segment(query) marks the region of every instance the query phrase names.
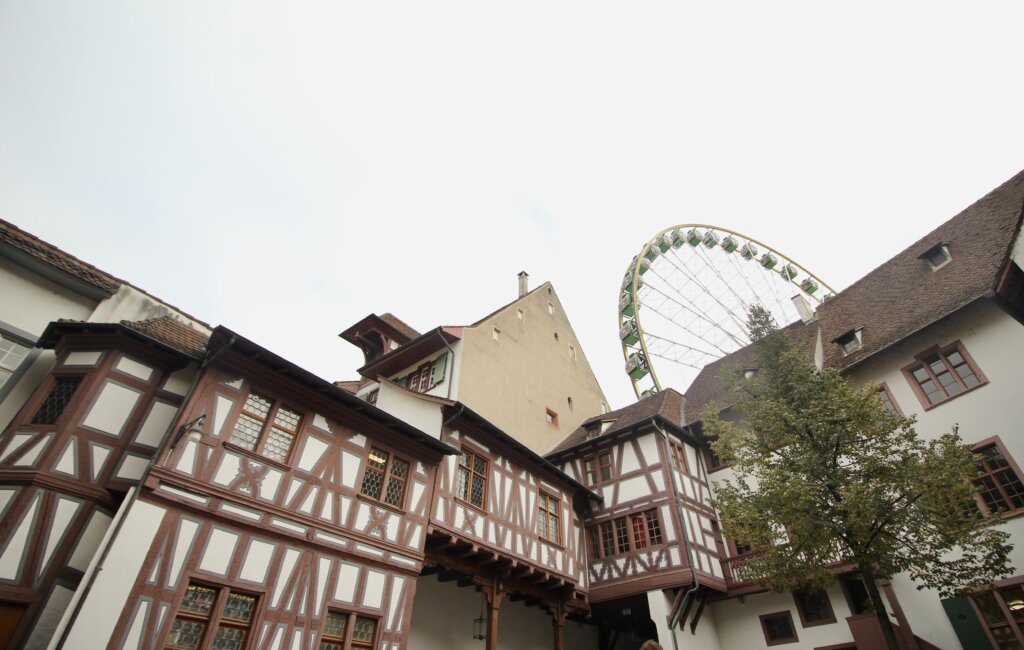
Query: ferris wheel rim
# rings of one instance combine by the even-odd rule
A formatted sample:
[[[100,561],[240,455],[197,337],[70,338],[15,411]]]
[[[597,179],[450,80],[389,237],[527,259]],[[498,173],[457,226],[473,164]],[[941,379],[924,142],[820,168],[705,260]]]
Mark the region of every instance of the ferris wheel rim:
[[[627,269],[630,279],[628,293],[632,296],[633,306],[633,316],[626,316],[620,308],[618,315],[620,333],[626,320],[631,320],[635,323],[639,346],[654,385],[655,392],[662,392],[662,386],[648,350],[645,331],[640,317],[639,280],[642,265],[648,253],[657,242],[668,233],[700,228],[706,231],[713,231],[737,237],[746,242],[777,256],[780,262],[787,264],[803,272],[807,279],[811,279],[829,294],[836,294],[835,290],[826,282],[807,268],[779,250],[759,240],[734,230],[711,224],[685,223],[662,229],[647,240]],[[623,340],[622,347],[624,360],[628,363],[633,350]],[[640,380],[630,376],[630,380],[638,399],[643,397],[638,383]],[[811,295],[794,281],[796,275],[785,279],[806,294]],[[692,247],[700,247],[700,242]],[[747,262],[757,262],[747,258]],[[619,293],[626,291],[624,286]]]

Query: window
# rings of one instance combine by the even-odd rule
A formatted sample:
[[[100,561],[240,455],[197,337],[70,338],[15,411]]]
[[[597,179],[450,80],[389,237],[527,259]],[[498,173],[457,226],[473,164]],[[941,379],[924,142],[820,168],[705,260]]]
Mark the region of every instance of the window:
[[[785,611],[761,615],[760,620],[767,645],[770,646],[798,642],[798,638],[792,618],[791,611]]]
[[[893,398],[887,385],[884,383],[878,386],[878,392],[881,399],[886,410],[893,414],[902,416],[903,414]]]
[[[494,327],[492,330],[492,337],[495,342],[501,342],[502,332],[499,328]]]
[[[607,521],[589,529],[595,558],[611,556],[645,549],[663,544],[663,538],[657,508]]]
[[[974,449],[977,459],[979,476],[974,481],[979,490],[978,492],[988,510],[996,512],[1013,512],[1024,508],[1024,484],[1021,483],[1016,466],[1009,458],[1001,444],[994,442]]]
[[[525,321],[525,313],[523,309],[521,308],[517,308],[517,317],[519,321],[524,323]]]
[[[539,492],[538,533],[540,537],[555,543],[560,543],[560,500],[543,492]]]
[[[941,243],[927,250],[927,251],[919,257],[926,260],[934,272],[944,266],[951,261],[951,255],[947,245],[943,243]]]
[[[479,508],[484,508],[486,491],[487,471],[487,461],[476,453],[463,448],[461,452],[458,474],[457,491],[457,497]]]
[[[678,471],[686,473],[687,469],[687,465],[685,457],[685,452],[680,444],[674,442],[669,446],[671,447],[672,465]]]
[[[209,630],[213,628],[212,647],[218,650],[239,650],[244,648],[256,611],[257,597],[224,588],[218,588],[190,582],[180,604],[164,648],[178,650],[191,650],[210,645]]]
[[[601,453],[594,457],[585,460],[585,473],[589,484],[594,485],[612,479],[612,455],[610,451],[609,452]]]
[[[821,589],[811,590],[803,589],[792,592],[803,628],[834,623],[836,619],[826,592]]]
[[[358,648],[372,648],[376,634],[377,620],[334,610],[328,610],[318,650],[348,650]],[[346,630],[352,628],[352,640],[349,646],[345,645]]]
[[[569,355],[572,360],[575,361],[577,360],[577,356],[575,347],[574,346],[570,344],[569,347]]]
[[[554,307],[553,303],[549,302],[548,303],[548,311],[549,315],[553,316],[554,314]]]
[[[252,450],[274,460],[286,462],[299,428],[301,417],[298,412],[275,403],[269,398],[252,391],[248,396],[234,427],[231,442],[247,449]]]
[[[409,462],[395,457],[391,457],[389,453],[376,448],[371,448],[361,486],[360,493],[371,498],[399,508],[403,507],[405,490],[409,469]]]
[[[862,329],[858,328],[850,331],[837,338],[834,342],[839,345],[843,351],[844,357],[862,348]]]
[[[944,348],[935,348],[919,355],[915,363],[902,369],[904,373],[925,409],[929,408],[969,390],[985,384],[987,380],[974,363],[960,343],[956,342]]]
[[[995,644],[999,648],[1021,648],[1016,636],[1024,630],[1024,589],[1021,584],[1015,584],[1010,586],[1000,587],[992,591],[981,592],[970,597],[980,614],[979,619],[983,622]]]
[[[752,546],[748,543],[732,540],[733,543],[734,557],[737,557],[748,554],[752,552]]]
[[[10,336],[0,331],[0,388],[2,388],[29,354],[30,347],[14,340]]]
[[[550,409],[546,409],[546,413],[545,418],[547,423],[553,426],[558,427],[558,414]]]
[[[41,405],[34,416],[31,423],[37,425],[54,425],[62,414],[81,382],[82,377],[57,377],[46,398]]]
[[[444,353],[434,359],[423,364],[406,375],[395,379],[396,383],[414,392],[424,393],[443,382],[445,378],[448,354]],[[494,328],[492,335],[495,341],[499,341],[501,336],[501,330]]]
[[[751,379],[757,376],[758,370],[757,368],[749,368],[744,370],[743,374],[745,379]]]

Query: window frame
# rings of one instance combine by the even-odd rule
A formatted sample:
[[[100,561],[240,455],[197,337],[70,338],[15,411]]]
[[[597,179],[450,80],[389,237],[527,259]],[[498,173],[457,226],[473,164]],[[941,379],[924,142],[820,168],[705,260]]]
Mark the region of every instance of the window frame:
[[[67,372],[63,370],[54,370],[40,385],[33,399],[28,402],[23,425],[44,431],[50,431],[58,429],[63,426],[71,413],[75,412],[80,404],[80,399],[84,393],[88,380],[88,374],[83,372]],[[74,380],[78,382],[52,423],[36,423],[36,419],[59,382],[65,380]]]
[[[359,497],[371,500],[385,507],[391,508],[405,512],[409,489],[409,484],[414,474],[414,470],[412,462],[390,451],[371,445],[369,451],[363,461],[358,482],[359,488],[357,493]],[[371,494],[363,492],[367,472],[371,471],[370,462],[370,456],[374,451],[387,455],[380,489],[381,497],[375,497]],[[399,505],[388,503],[385,499],[388,492],[388,488],[393,477],[392,470],[396,459],[406,463],[407,468],[405,477],[397,477],[403,484],[402,499]]]
[[[177,605],[171,617],[171,623],[160,647],[166,650],[174,650],[174,646],[168,646],[174,621],[180,618],[192,621],[205,621],[206,625],[196,646],[196,650],[206,650],[212,647],[218,629],[225,623],[224,610],[232,593],[252,598],[255,602],[250,619],[245,627],[246,633],[241,647],[246,648],[251,646],[253,632],[263,612],[265,594],[247,589],[240,589],[230,585],[220,584],[200,578],[189,577],[185,582],[185,589],[177,600]],[[217,591],[208,616],[204,617],[186,612],[182,616],[181,607],[188,589],[192,585]],[[227,618],[227,628],[243,628],[236,622]]]
[[[902,417],[905,417],[905,415],[895,398],[891,390],[886,382],[882,382],[876,385],[878,394],[882,395],[883,405],[885,405],[885,397],[888,397],[889,403],[892,407],[891,412]],[[889,410],[888,405],[885,409]]]
[[[863,328],[857,328],[849,330],[832,341],[838,345],[844,356],[848,356],[860,350],[863,346]]]
[[[837,621],[830,597],[825,589],[809,590],[811,589],[799,589],[792,592],[792,594],[801,623],[802,627],[806,628],[836,623]],[[820,619],[812,620],[808,619],[804,610],[804,604],[801,600],[799,594],[803,594],[812,595],[818,593],[823,594],[824,602],[828,613],[826,617]]]
[[[961,341],[957,340],[945,346],[934,346],[915,355],[914,362],[903,367],[901,371],[925,411],[932,409],[986,385],[989,383],[987,378],[971,355],[967,351]],[[953,395],[949,395],[926,359],[937,354],[947,373],[951,376],[960,390]],[[927,373],[928,377],[927,381],[932,381],[943,397],[939,401],[932,403],[922,385],[915,376],[915,372],[922,369]],[[979,382],[975,385],[968,388],[955,368],[966,365]],[[953,353],[959,353],[965,363],[955,366],[947,359]]]
[[[629,513],[588,526],[589,535],[594,559],[603,559],[641,551],[648,551],[666,544],[659,513],[659,508],[655,507]],[[641,522],[644,539],[644,546],[640,546],[637,540],[636,529],[636,521]],[[625,532],[626,549],[622,550],[621,530]],[[612,552],[608,553],[609,548]]]
[[[321,627],[317,632],[316,647],[320,650],[324,642],[337,643],[337,637],[325,639],[325,630],[329,614],[341,614],[347,618],[344,635],[340,643],[342,650],[352,650],[356,648],[375,648],[380,639],[381,633],[381,617],[363,615],[357,612],[333,607],[327,607]],[[373,639],[368,642],[358,642],[353,639],[356,622],[359,619],[370,620],[374,621]]]
[[[270,392],[265,392],[257,388],[250,386],[235,415],[227,442],[239,448],[254,454],[265,460],[283,465],[289,465],[293,456],[307,418],[307,413],[286,403],[285,400],[272,397]],[[251,449],[234,439],[238,424],[243,415],[253,420],[262,420],[256,443]],[[276,427],[287,433],[293,433],[292,440],[284,459],[280,459],[266,454],[266,447],[270,437],[271,430]],[[255,395],[270,402],[270,407],[265,418],[245,409],[251,395]],[[298,416],[294,431],[290,432],[277,424],[276,419],[282,409],[292,412]]]
[[[537,535],[543,541],[559,546],[562,544],[561,527],[562,514],[561,499],[543,490],[538,491],[537,511],[538,515],[537,528]],[[541,522],[541,513],[544,513],[544,523],[546,534],[542,533],[540,528]],[[550,520],[553,516],[556,524],[554,530],[551,529]],[[547,509],[554,504],[554,510]]]
[[[27,349],[16,367],[2,366],[11,373],[0,385],[0,400],[4,399],[17,383],[39,355],[41,351],[36,347],[36,339],[29,334],[0,321],[0,340],[5,340]],[[6,356],[6,353],[0,352],[0,356]]]
[[[972,447],[972,452],[978,454],[982,451],[994,446],[1008,465],[1004,468],[1000,468],[979,475],[971,482],[979,489],[978,483],[985,477],[995,477],[997,473],[1011,472],[1018,483],[1024,484],[1024,473],[1018,465],[999,436],[993,436],[975,443]],[[1024,506],[1011,509],[1000,511],[1000,515],[1004,520],[1024,516]],[[982,494],[980,489],[975,492],[975,499],[979,509],[987,513],[992,511]],[[994,479],[993,482],[1006,503],[1012,503],[1012,498],[1004,489],[1000,481]]]
[[[466,469],[469,473],[467,481],[467,498],[458,495],[459,485],[457,478],[455,496],[459,502],[487,513],[488,482],[490,458],[473,447],[463,444],[460,449],[461,452],[457,464],[457,471],[461,475],[462,470]],[[480,506],[472,502],[472,481],[474,476],[480,476],[483,483],[483,488]],[[484,474],[480,475],[475,470],[475,459],[481,459],[484,463]],[[462,460],[465,452],[471,455],[470,466],[463,465]]]
[[[759,619],[766,643],[769,646],[780,645],[799,642],[797,628],[793,620],[792,613],[789,609],[760,615]],[[769,619],[781,618],[785,616],[788,620],[793,636],[784,638],[774,639],[770,638],[766,622]]]
[[[615,479],[614,464],[614,456],[611,449],[605,450],[596,452],[592,455],[584,458],[582,467],[585,480],[589,486],[598,486]],[[604,470],[607,469],[608,477],[604,479]],[[607,465],[602,462],[605,458],[609,459]],[[591,469],[590,463],[594,463]]]

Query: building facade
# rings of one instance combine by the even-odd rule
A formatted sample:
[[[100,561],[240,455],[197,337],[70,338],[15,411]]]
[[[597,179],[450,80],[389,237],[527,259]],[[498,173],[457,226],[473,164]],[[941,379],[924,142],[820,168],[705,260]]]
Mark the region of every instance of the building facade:
[[[340,334],[366,355],[356,380],[327,382],[225,327],[212,327],[4,222],[0,228],[0,345],[0,645],[21,648],[223,648],[270,649],[531,648],[631,650],[653,637],[667,647],[709,650],[782,646],[822,650],[878,648],[877,623],[864,611],[863,582],[847,572],[826,592],[770,594],[743,568],[746,553],[721,528],[712,503],[716,481],[731,475],[709,452],[698,414],[723,399],[723,367],[749,364],[749,348],[706,367],[684,394],[669,389],[612,412],[549,282],[529,291],[523,273],[518,298],[469,326],[441,326],[422,334],[390,314],[367,316]],[[852,382],[877,386],[889,408],[917,417],[919,434],[937,436],[955,425],[979,454],[979,507],[1000,510],[1014,542],[1024,541],[1020,388],[1024,363],[1024,245],[1020,237],[1024,184],[1022,173],[820,306],[815,315],[788,328],[818,363],[841,369]],[[942,600],[898,574],[880,584],[906,648],[1024,648],[1019,612],[1024,605],[1023,573],[971,598]],[[1024,551],[1014,550],[1014,565],[1024,567]]]

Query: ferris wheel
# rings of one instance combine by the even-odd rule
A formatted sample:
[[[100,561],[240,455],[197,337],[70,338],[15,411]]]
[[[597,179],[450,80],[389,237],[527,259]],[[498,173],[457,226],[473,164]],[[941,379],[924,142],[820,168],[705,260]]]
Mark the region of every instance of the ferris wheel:
[[[752,238],[724,228],[702,224],[684,224],[665,229],[650,239],[628,266],[619,293],[619,330],[627,372],[638,397],[645,397],[670,385],[683,393],[703,366],[749,344],[746,317],[751,307],[758,304],[769,310],[781,326],[808,316],[816,306],[835,293],[829,285],[784,254]]]

